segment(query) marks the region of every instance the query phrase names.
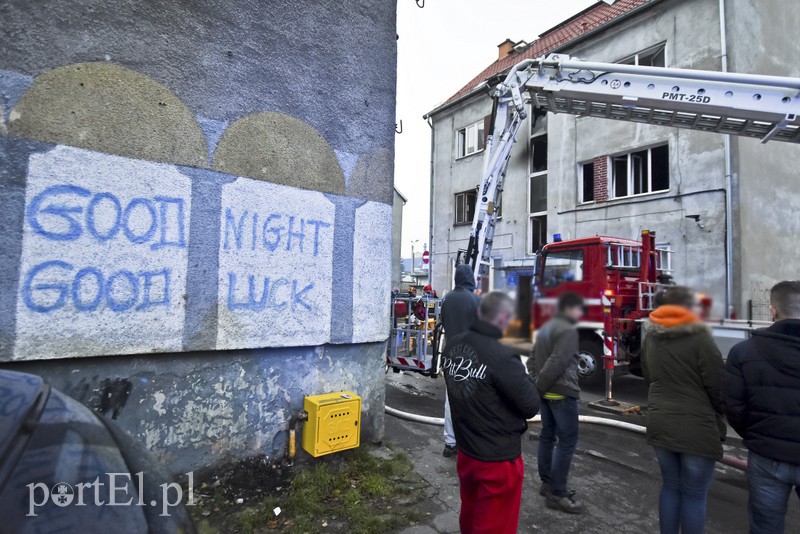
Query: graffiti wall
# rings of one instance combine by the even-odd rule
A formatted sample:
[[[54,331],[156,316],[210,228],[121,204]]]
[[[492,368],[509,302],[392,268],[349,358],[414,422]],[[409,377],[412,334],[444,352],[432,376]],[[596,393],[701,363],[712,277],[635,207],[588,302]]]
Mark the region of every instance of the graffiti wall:
[[[116,65],[86,64],[66,67],[34,79],[8,114],[7,149],[24,169],[24,205],[18,206],[22,217],[19,275],[11,314],[16,326],[4,345],[4,360],[43,359],[184,350],[187,321],[202,325],[202,343],[193,342],[186,349],[231,349],[314,345],[354,341],[380,341],[386,338],[390,267],[391,211],[385,203],[347,198],[345,175],[333,149],[311,127],[288,115],[274,113],[251,115],[228,126],[212,150],[211,162],[195,168],[104,153],[91,149],[48,143],[26,155],[23,135],[81,145],[85,137],[45,129],[40,114],[51,93],[62,97],[66,85],[48,80],[64,78],[81,88],[117,74],[115,84],[141,76]],[[348,313],[359,326],[332,338],[333,307],[337,313]],[[334,272],[353,273],[353,283],[334,286]],[[253,158],[235,148],[258,141]],[[337,247],[354,252],[334,257]],[[315,157],[307,157],[307,148],[316,148]],[[244,177],[219,171],[244,172]],[[209,214],[209,203],[219,208]],[[174,152],[175,159],[190,157]],[[113,109],[102,114],[122,114]],[[213,325],[206,317],[215,314]]]
[[[304,395],[351,388],[364,396],[365,430],[379,439],[382,425],[382,344],[387,336],[391,267],[395,49],[394,2],[363,0],[347,3],[234,0],[132,3],[105,9],[88,0],[52,2],[46,11],[33,9],[23,0],[10,0],[0,9],[6,30],[0,40],[0,242],[5,269],[0,270],[0,366],[38,373],[103,413],[108,412],[170,462],[190,466],[221,450],[223,434],[233,456],[281,447],[286,422],[280,415],[298,409]]]

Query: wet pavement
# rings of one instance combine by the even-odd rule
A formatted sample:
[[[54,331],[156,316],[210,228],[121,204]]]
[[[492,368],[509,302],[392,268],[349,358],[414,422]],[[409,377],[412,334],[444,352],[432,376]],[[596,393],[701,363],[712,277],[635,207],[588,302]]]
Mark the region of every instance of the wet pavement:
[[[574,516],[547,509],[538,493],[539,481],[536,472],[536,451],[538,443],[538,425],[531,425],[529,432],[523,436],[523,455],[526,469],[519,532],[574,533],[649,533],[658,531],[657,501],[660,482],[657,463],[651,449],[641,435],[604,426],[583,425],[569,483],[585,506],[583,515]],[[431,512],[426,523],[404,530],[403,534],[457,533],[459,501],[455,459],[443,458],[442,427],[410,422],[386,415],[386,440],[407,453],[415,464],[418,472],[429,484],[438,512]],[[747,533],[747,492],[744,472],[718,463],[709,497],[707,530],[709,534]],[[387,375],[386,404],[399,410],[435,417],[443,417],[444,381],[413,373],[391,373]],[[642,380],[630,375],[615,380],[615,398],[646,406],[646,389]],[[800,509],[797,498],[792,497],[785,532],[800,532]],[[581,414],[606,416],[587,407],[585,402],[603,397],[603,389],[591,389],[583,394]],[[746,453],[738,439],[730,438],[725,446],[727,454],[745,459]],[[614,417],[635,424],[644,425],[644,415]]]

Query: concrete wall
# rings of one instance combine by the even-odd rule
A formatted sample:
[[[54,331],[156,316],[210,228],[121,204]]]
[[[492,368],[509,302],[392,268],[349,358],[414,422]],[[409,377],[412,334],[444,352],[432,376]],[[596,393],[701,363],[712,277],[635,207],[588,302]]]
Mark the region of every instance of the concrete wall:
[[[0,195],[3,201],[0,243],[5,267],[0,276],[0,360],[6,368],[35,372],[114,418],[177,471],[261,452],[274,456],[283,447],[288,415],[301,408],[303,395],[351,389],[364,397],[363,440],[381,439],[383,398],[382,343],[387,336],[392,250],[393,154],[395,94],[395,3],[361,0],[346,3],[273,1],[121,2],[110,8],[92,1],[50,2],[44,10],[21,0],[11,0],[0,7],[4,30],[0,46]]]
[[[548,224],[550,234],[557,232],[573,238],[597,235],[637,238],[645,228],[656,231],[658,243],[670,244],[676,281],[703,290],[714,299],[716,314],[723,315],[725,310],[725,198],[723,189],[725,185],[723,139],[721,135],[590,118],[551,114],[550,131],[550,158]],[[721,65],[717,1],[711,0],[663,1],[645,12],[601,33],[585,43],[567,49],[566,53],[583,59],[613,62],[666,41],[667,67],[719,70]],[[670,188],[667,192],[582,205],[578,201],[578,163],[601,157],[629,152],[665,143],[669,146]],[[703,228],[690,219],[686,215],[700,215]]]
[[[748,300],[767,301],[769,288],[778,281],[797,278],[800,255],[795,243],[800,231],[800,218],[796,215],[800,209],[800,192],[796,162],[800,159],[800,149],[797,145],[771,142],[765,145],[756,140],[733,138],[735,197],[736,201],[735,253],[737,301],[744,310]],[[732,71],[800,77],[800,66],[795,59],[800,53],[800,45],[794,37],[800,21],[800,6],[778,0],[766,0],[757,2],[727,2],[727,14],[730,67]]]

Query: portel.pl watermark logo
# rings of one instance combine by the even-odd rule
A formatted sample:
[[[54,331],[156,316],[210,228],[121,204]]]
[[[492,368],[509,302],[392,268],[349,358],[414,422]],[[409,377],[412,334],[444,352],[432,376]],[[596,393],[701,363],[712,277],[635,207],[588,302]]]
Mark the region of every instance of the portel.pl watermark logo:
[[[161,506],[160,516],[169,516],[171,508],[184,504],[188,506],[195,505],[193,472],[186,473],[188,484],[185,503],[183,487],[175,482],[160,484],[160,498],[146,502],[141,491],[138,496],[131,493],[134,488],[130,483],[136,478],[136,487],[144,488],[144,472],[139,472],[133,475],[126,473],[105,473],[106,480],[102,480],[99,475],[94,481],[77,483],[73,485],[65,482],[58,482],[51,487],[41,482],[27,484],[29,500],[29,509],[26,517],[37,517],[37,509],[51,503],[59,507],[80,506]]]

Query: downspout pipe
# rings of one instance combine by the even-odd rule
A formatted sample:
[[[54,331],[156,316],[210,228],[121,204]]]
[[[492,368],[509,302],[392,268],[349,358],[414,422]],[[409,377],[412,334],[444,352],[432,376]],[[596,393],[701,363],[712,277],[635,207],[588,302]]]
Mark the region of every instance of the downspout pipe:
[[[594,416],[579,415],[578,419],[580,423],[601,425],[633,432],[644,435],[646,434],[646,427],[622,421]],[[399,410],[386,405],[385,412],[390,415],[413,422],[437,426],[444,426],[444,418],[424,416]],[[724,455],[720,462],[726,465],[742,470],[746,470],[748,461],[738,458],[728,455]],[[538,415],[533,418],[528,420],[529,423],[541,423],[541,417]]]
[[[732,318],[734,307],[733,294],[733,189],[732,150],[731,134],[724,134],[724,157],[725,187],[726,191],[725,200],[726,220],[725,229],[726,291],[726,318]],[[728,72],[729,68],[728,61],[727,33],[726,22],[726,7],[725,0],[719,0],[720,37],[721,55],[721,66],[722,72]]]
[[[434,264],[434,253],[433,255],[434,239],[433,233],[434,225],[434,187],[435,183],[434,179],[435,159],[435,131],[432,116],[426,116],[425,119],[431,130],[430,163],[429,209],[429,231],[428,250],[431,251],[431,260],[428,267],[428,283],[433,284]]]

